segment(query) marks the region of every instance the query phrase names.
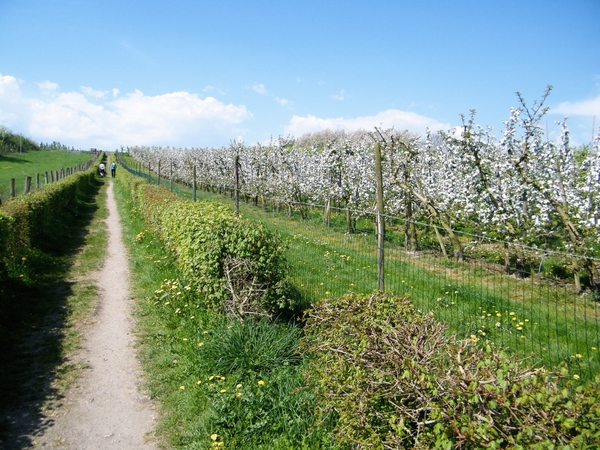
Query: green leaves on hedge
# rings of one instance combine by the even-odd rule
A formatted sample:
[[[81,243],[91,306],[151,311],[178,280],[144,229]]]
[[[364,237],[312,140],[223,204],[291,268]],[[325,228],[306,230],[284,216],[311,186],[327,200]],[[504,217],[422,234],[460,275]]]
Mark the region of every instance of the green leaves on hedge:
[[[209,202],[193,202],[180,199],[165,188],[143,184],[135,185],[137,203],[149,225],[158,231],[166,245],[174,255],[181,273],[204,298],[209,305],[237,317],[259,316],[272,317],[284,309],[292,309],[294,304],[288,293],[287,264],[284,255],[284,244],[279,235],[269,231],[264,225],[240,217],[223,205]]]
[[[375,293],[371,295],[350,294],[337,299],[323,299],[308,313],[306,331],[301,345],[310,361],[306,376],[310,385],[317,393],[319,411],[322,418],[337,416],[336,436],[339,442],[355,448],[457,448],[464,449],[487,448],[592,448],[600,442],[600,392],[596,386],[577,384],[565,369],[560,373],[548,373],[542,368],[534,368],[490,346],[483,348],[473,340],[460,341],[446,334],[446,327],[429,315],[422,315],[414,309],[408,297],[396,297],[391,294]]]

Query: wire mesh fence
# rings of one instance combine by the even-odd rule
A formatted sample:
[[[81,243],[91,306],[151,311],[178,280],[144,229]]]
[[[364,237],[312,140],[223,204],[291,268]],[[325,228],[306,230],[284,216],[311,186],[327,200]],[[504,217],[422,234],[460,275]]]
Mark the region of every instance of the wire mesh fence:
[[[594,288],[578,291],[572,281],[569,266],[575,260],[598,267],[600,260],[543,249],[523,247],[471,233],[455,232],[464,244],[464,255],[458,255],[440,246],[439,230],[429,224],[411,223],[400,217],[386,217],[386,229],[383,268],[385,290],[400,295],[408,294],[418,309],[425,313],[431,313],[448,325],[450,331],[459,337],[484,343],[492,342],[550,368],[566,363],[574,375],[590,380],[600,374],[600,300]],[[368,212],[351,212],[354,218],[349,220],[349,212],[342,208],[328,208],[327,219],[323,213],[325,206],[278,201],[275,197],[258,202],[243,196],[240,207],[244,215],[262,220],[283,235],[288,243],[288,259],[290,263],[290,278],[299,295],[307,303],[351,292],[370,293],[379,288],[376,216]],[[182,197],[193,199],[216,195],[234,205],[234,188],[209,186],[198,192],[195,187],[177,183],[171,179],[162,179],[142,165],[130,166],[121,161],[124,168],[136,175],[145,177],[150,183],[163,185]],[[408,226],[416,227],[420,242],[408,245],[405,234]]]

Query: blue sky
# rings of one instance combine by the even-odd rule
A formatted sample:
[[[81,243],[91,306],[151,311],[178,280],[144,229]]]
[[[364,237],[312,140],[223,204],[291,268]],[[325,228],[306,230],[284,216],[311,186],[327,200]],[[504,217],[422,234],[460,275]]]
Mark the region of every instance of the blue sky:
[[[460,115],[476,109],[478,123],[499,130],[517,101],[517,90],[531,103],[540,98],[548,84],[554,87],[547,104],[551,109],[547,118],[550,134],[559,132],[553,121],[568,117],[574,143],[587,143],[600,125],[600,0],[455,0],[367,0],[288,0],[189,0],[0,0],[0,124],[40,142],[58,141],[70,146],[113,150],[121,145],[160,145],[206,147],[228,145],[232,139],[242,139],[248,144],[267,141],[271,136],[296,135],[328,128],[356,129],[383,126],[422,133],[426,127],[445,130],[460,124]]]

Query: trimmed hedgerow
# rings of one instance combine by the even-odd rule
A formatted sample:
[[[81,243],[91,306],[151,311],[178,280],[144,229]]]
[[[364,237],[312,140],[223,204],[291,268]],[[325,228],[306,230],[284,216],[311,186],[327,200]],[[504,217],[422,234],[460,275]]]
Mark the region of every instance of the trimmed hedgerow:
[[[76,220],[80,207],[79,200],[80,194],[90,190],[97,171],[98,160],[97,164],[83,172],[78,172],[42,188],[8,201],[0,209],[0,274],[19,264],[24,256],[34,249],[51,252],[64,247],[64,239],[68,238],[67,234],[71,226]]]
[[[156,230],[175,257],[180,271],[186,280],[191,283],[196,291],[202,294],[208,305],[238,318],[257,316],[271,317],[294,307],[287,281],[287,265],[284,255],[284,243],[279,235],[269,230],[263,225],[240,217],[223,205],[209,202],[194,202],[178,198],[166,188],[144,184],[130,180],[131,185],[135,191],[136,203],[149,226]]]
[[[418,449],[533,448],[596,448],[600,440],[600,392],[596,386],[581,384],[565,369],[556,374],[534,367],[474,338],[462,341],[447,335],[445,326],[435,321],[432,315],[423,315],[416,311],[408,297],[397,297],[391,294],[375,293],[371,295],[350,294],[337,299],[323,299],[307,315],[306,334],[302,341],[303,350],[310,361],[306,375],[309,385],[317,393],[317,407],[321,418],[336,418],[335,434],[339,442],[354,448],[387,449],[414,448]]]

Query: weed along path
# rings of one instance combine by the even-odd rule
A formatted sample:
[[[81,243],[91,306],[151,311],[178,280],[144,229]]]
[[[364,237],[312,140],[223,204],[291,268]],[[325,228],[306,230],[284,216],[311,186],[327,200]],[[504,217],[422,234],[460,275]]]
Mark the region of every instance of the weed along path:
[[[61,405],[52,412],[52,425],[47,428],[43,435],[35,438],[35,448],[82,450],[101,449],[122,450],[140,450],[157,448],[152,442],[152,432],[154,424],[154,410],[151,401],[140,390],[141,374],[134,348],[135,337],[132,330],[133,324],[130,301],[128,259],[122,240],[120,223],[113,190],[113,180],[107,180],[108,216],[107,220],[108,236],[104,265],[98,275],[97,281],[100,296],[98,306],[91,325],[85,334],[83,345],[83,358],[87,366],[74,386],[66,393]]]

